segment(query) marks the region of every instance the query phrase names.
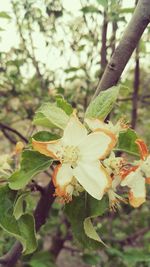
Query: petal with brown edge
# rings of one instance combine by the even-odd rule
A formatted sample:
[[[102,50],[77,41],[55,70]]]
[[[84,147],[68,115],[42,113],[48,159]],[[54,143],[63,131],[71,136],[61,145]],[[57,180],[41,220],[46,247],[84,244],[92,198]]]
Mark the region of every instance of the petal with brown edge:
[[[55,166],[54,172],[52,178],[53,183],[56,189],[55,191],[56,195],[60,197],[64,197],[65,196],[67,192],[66,191],[66,187],[71,183],[73,176],[72,168],[71,168],[69,164],[59,164],[56,168]]]
[[[81,155],[81,159],[84,160],[90,161],[98,159],[103,159],[111,152],[114,147],[116,143],[116,138],[114,134],[108,130],[104,129],[106,130],[98,130],[88,135],[84,140],[79,146],[80,153]]]
[[[42,154],[43,154],[49,157],[59,160],[61,159],[62,151],[61,139],[57,140],[49,141],[45,142],[37,141],[33,139],[32,140],[32,144],[34,149]]]
[[[73,173],[75,177],[78,181],[89,194],[96,199],[101,200],[104,194],[110,185],[110,182],[111,180],[109,176],[104,168],[99,161],[91,162],[93,163],[81,161],[75,169],[73,169]]]
[[[143,204],[146,200],[145,196],[141,197],[135,197],[132,191],[130,191],[129,194],[129,202],[132,207],[137,208]]]

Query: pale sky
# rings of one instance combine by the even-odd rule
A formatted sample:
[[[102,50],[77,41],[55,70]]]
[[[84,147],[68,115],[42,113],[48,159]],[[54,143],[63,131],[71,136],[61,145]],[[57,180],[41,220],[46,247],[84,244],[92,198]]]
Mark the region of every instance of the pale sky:
[[[53,68],[54,70],[60,67],[67,67],[66,64],[66,57],[70,58],[71,56],[72,65],[76,66],[77,64],[77,59],[75,55],[69,54],[69,50],[67,53],[64,57],[60,57],[58,49],[53,47],[50,51],[45,47],[45,43],[41,36],[39,37],[39,32],[33,34],[34,44],[36,47],[36,56],[39,61],[46,63],[48,68],[51,68],[51,62],[53,62]],[[5,30],[4,31],[0,31],[0,51],[4,51],[7,52],[9,51],[11,47],[17,47],[19,42],[19,39],[16,30],[15,26],[15,22],[12,11],[11,10],[11,0],[7,0],[3,1],[0,1],[0,11],[5,11],[9,13],[12,18],[11,22],[5,19],[0,19],[0,28],[4,28]],[[76,19],[80,13],[79,9],[80,11],[81,6],[79,0],[62,0],[64,7],[69,11],[73,12],[73,15]],[[124,0],[123,3],[123,7],[127,8],[129,7],[133,7],[135,2],[134,0]],[[89,2],[94,4],[97,0],[92,0]],[[61,35],[61,28],[59,34]],[[32,70],[30,70],[31,72],[31,76],[32,74]],[[40,42],[39,43],[39,38],[40,38]],[[87,1],[82,1],[85,2]]]
[[[13,46],[17,46],[18,42],[17,34],[16,34],[14,22],[12,19],[9,23],[8,21],[4,19],[0,19],[0,27],[5,29],[5,31],[1,31],[0,34],[1,39],[0,42],[0,50],[7,51]],[[81,9],[80,1],[78,0],[62,0],[64,6],[68,11],[72,11],[77,17],[80,7]],[[0,11],[5,11],[9,13],[10,13],[11,17],[13,15],[11,12],[11,0],[3,0],[5,1],[0,1]],[[124,0],[123,3],[124,7],[128,8],[129,7],[133,7],[135,1],[131,0]],[[97,2],[95,1],[97,0],[92,0],[93,3]],[[38,3],[38,0],[37,1]]]

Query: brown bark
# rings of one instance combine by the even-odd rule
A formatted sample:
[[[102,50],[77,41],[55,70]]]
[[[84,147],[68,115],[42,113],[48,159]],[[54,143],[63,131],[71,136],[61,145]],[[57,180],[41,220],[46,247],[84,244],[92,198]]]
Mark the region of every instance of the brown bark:
[[[140,71],[139,54],[139,46],[137,46],[135,58],[135,62],[134,79],[133,91],[132,104],[132,111],[131,122],[131,126],[134,130],[135,129],[137,120],[138,104],[139,93],[140,79]]]
[[[102,69],[101,73],[103,73],[106,67],[107,63],[107,30],[108,26],[107,15],[106,11],[104,11],[103,23],[102,28],[102,44],[100,53],[101,57],[101,71]]]
[[[111,55],[113,55],[115,51],[116,45],[116,34],[118,26],[117,27],[117,22],[115,19],[112,23],[112,30],[111,45]]]
[[[101,90],[105,90],[117,84],[118,81],[126,65],[130,58],[140,39],[144,31],[148,25],[150,21],[150,1],[148,0],[139,0],[131,20],[129,23],[123,36],[110,61],[107,66],[101,80],[100,81],[94,96],[95,97],[99,94]]]

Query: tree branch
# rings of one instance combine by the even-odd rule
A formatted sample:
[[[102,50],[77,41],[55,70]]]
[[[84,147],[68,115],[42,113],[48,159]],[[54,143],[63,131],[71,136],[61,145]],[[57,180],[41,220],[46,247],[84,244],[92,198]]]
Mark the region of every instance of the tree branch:
[[[107,34],[108,22],[107,13],[108,12],[104,11],[103,18],[102,33],[102,42],[100,54],[101,56],[101,65],[102,73],[103,73],[106,67],[107,63]]]
[[[136,49],[135,63],[134,78],[133,90],[132,103],[132,111],[131,122],[131,126],[134,130],[136,126],[137,119],[138,113],[137,115],[138,109],[138,100],[139,96],[138,98],[140,83],[140,68],[139,51],[139,43]]]
[[[148,25],[150,21],[150,1],[148,0],[139,0],[131,20],[129,23],[123,36],[110,61],[107,66],[94,95],[94,98],[99,94],[101,90],[104,90],[116,85],[126,65],[130,58],[140,39],[144,31]]]
[[[15,129],[5,124],[0,122],[0,128],[4,134],[5,131],[5,137],[6,135],[6,131],[4,130],[7,130],[15,134],[19,137],[26,143],[28,143],[27,137],[26,139],[20,132],[19,132]],[[8,139],[8,136],[7,137]]]
[[[112,33],[110,45],[112,51],[111,54],[112,56],[114,52],[115,52],[116,44],[116,34],[118,27],[117,22],[118,21],[114,20],[112,22]]]
[[[15,139],[10,135],[9,134],[6,129],[1,129],[1,130],[3,134],[11,143],[15,145],[16,143],[16,139]]]

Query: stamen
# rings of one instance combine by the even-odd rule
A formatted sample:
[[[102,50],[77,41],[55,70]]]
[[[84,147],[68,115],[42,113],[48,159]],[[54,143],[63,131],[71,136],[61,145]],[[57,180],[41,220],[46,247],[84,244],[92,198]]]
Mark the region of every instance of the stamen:
[[[127,200],[124,198],[120,196],[112,190],[111,189],[108,191],[109,203],[109,207],[110,211],[116,212],[121,207],[120,202],[122,202],[126,204],[127,204]]]
[[[62,162],[65,163],[70,163],[71,167],[74,168],[77,166],[77,162],[79,158],[79,151],[78,147],[71,146],[67,146],[64,148],[64,152],[62,158]]]

